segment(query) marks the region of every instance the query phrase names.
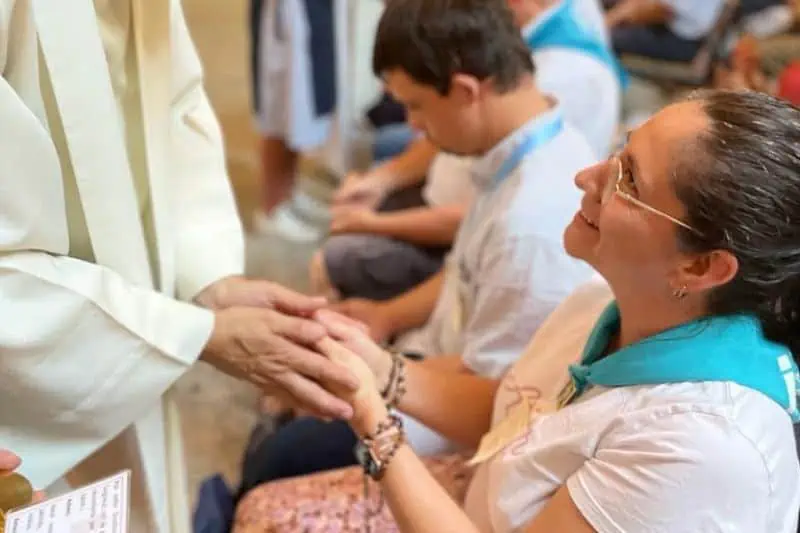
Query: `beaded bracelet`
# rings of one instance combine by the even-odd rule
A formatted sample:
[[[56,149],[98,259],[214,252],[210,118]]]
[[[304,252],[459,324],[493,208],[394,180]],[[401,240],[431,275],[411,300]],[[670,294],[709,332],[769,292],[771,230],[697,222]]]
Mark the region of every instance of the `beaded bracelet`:
[[[381,395],[389,409],[396,408],[406,391],[405,380],[405,360],[403,355],[398,353],[391,353],[392,365],[388,382],[385,387],[381,392]]]

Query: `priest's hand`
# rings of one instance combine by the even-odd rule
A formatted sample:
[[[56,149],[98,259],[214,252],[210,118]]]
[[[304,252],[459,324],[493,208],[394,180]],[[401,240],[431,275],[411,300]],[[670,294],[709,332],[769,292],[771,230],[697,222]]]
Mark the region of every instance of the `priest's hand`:
[[[239,306],[275,309],[282,312],[301,316],[309,316],[327,304],[326,299],[304,295],[289,289],[281,285],[265,280],[250,279],[240,276],[231,276],[222,279],[212,284],[201,292],[195,299],[198,304],[213,310],[219,310]]]
[[[251,382],[266,392],[286,398],[293,406],[306,410],[320,417],[349,419],[352,414],[352,407],[347,402],[331,394],[328,390],[355,391],[359,388],[359,380],[352,372],[313,349],[327,334],[325,327],[309,319],[287,315],[275,310],[253,307],[231,307],[216,312],[214,331],[200,358],[227,374]]]

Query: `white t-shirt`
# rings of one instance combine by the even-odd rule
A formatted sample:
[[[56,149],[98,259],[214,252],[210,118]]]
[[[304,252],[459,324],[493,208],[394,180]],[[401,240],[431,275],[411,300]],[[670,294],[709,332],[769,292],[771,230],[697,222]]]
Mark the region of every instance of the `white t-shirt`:
[[[711,532],[750,533],[796,533],[800,498],[800,473],[791,421],[783,408],[763,394],[725,381],[613,388],[595,387],[561,411],[548,410],[566,381],[568,365],[579,361],[589,333],[613,295],[602,280],[593,280],[566,300],[539,329],[524,356],[505,377],[496,397],[493,424],[497,424],[521,397],[528,398],[544,411],[506,448],[479,467],[468,491],[466,509],[481,531],[499,533],[522,531],[548,502],[556,490],[564,484],[581,513],[598,533],[694,533]]]
[[[610,46],[610,38],[607,26],[605,22],[605,18],[603,8],[599,0],[574,0],[574,6],[575,12],[582,23],[594,33],[600,36],[606,46]]]
[[[714,26],[725,4],[725,0],[663,0],[665,4],[669,6],[674,14],[668,26],[673,33],[688,40],[697,40],[706,36]]]
[[[475,189],[470,177],[470,168],[474,161],[474,158],[439,152],[435,157],[428,172],[428,177],[422,193],[425,201],[432,206],[459,205],[467,206],[471,203],[475,195]]]
[[[479,375],[497,378],[516,360],[541,323],[574,289],[589,279],[593,272],[586,264],[568,256],[563,247],[563,233],[579,207],[581,192],[574,184],[574,176],[581,169],[593,163],[594,157],[584,138],[567,123],[556,137],[526,156],[518,166],[499,184],[492,183],[494,175],[530,129],[545,123],[561,110],[556,109],[527,124],[474,163],[471,169],[472,180],[479,192],[461,226],[447,263],[444,285],[430,319],[422,328],[409,332],[398,340],[398,349],[421,352],[429,356],[461,354],[464,364]],[[419,453],[426,454],[442,450],[435,446],[445,441],[439,437],[432,447],[423,446],[414,431],[408,431],[410,441]]]
[[[599,159],[607,158],[615,139],[620,120],[622,91],[617,74],[611,67],[596,58],[576,50],[564,47],[549,47],[535,50],[532,55],[536,72],[536,83],[540,90],[557,98],[564,109],[566,118],[586,137]],[[599,27],[597,17],[601,15],[596,0],[578,0],[574,6],[574,12],[579,22],[608,43],[608,33],[604,25]],[[524,27],[522,33],[527,39],[559,6],[555,5]]]

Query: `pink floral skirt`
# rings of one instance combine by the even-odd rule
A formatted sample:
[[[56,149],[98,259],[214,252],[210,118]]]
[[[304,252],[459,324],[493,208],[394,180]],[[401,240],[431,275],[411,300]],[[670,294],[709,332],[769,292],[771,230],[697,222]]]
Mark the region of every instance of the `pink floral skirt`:
[[[387,505],[382,503],[378,485],[370,481],[368,502],[364,497],[363,475],[360,466],[342,469],[268,483],[255,488],[244,497],[237,508],[232,533],[359,533],[365,530],[365,508],[370,516],[370,530],[374,533],[396,533],[398,529]],[[471,469],[465,465],[466,456],[460,455],[450,455],[423,460],[430,471],[456,501],[462,502],[471,476]]]

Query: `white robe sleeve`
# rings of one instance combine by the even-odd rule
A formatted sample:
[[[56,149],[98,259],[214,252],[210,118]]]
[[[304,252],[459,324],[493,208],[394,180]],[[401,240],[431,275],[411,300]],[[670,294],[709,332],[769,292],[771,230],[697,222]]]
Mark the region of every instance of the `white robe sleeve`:
[[[204,90],[202,67],[187,28],[180,1],[172,0],[173,122],[172,170],[170,188],[176,204],[176,278],[178,296],[189,300],[211,283],[223,277],[242,273],[244,268],[244,248],[241,224],[226,170],[224,147],[219,125]]]
[[[42,117],[42,106],[38,85],[36,37],[28,3],[0,0],[0,215],[0,446],[14,451],[24,459],[23,472],[40,488],[48,485],[151,408],[170,385],[194,362],[207,340],[213,325],[213,315],[207,311],[131,285],[113,272],[93,264],[67,257],[68,237],[64,195],[58,157]]]

